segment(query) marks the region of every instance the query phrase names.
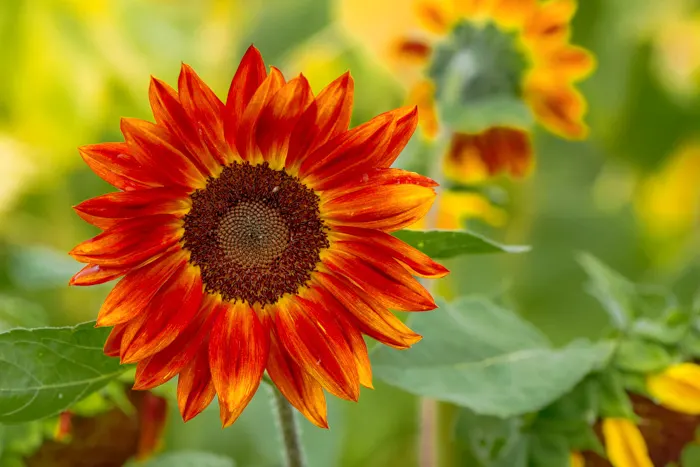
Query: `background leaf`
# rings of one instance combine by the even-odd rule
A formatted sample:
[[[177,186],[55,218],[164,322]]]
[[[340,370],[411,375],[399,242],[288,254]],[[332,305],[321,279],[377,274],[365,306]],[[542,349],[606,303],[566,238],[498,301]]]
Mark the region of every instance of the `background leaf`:
[[[633,372],[648,373],[659,371],[669,366],[672,362],[672,358],[668,351],[660,345],[647,341],[639,339],[629,339],[621,342],[618,346],[615,356],[615,364],[620,370]]]
[[[144,467],[234,467],[234,463],[232,459],[219,455],[205,452],[187,451],[173,451],[155,458],[144,464],[133,464],[136,465],[141,465]]]
[[[464,231],[418,231],[403,230],[394,232],[394,236],[416,248],[431,257],[437,259],[451,258],[462,255],[497,253],[522,253],[530,250],[530,246],[509,246],[500,244],[475,233]]]
[[[64,410],[103,386],[129,368],[120,365],[118,359],[105,356],[101,350],[110,330],[103,328],[94,328],[94,322],[89,322],[72,327],[60,328],[17,329],[0,334],[0,422],[9,423],[25,422],[46,417]]]
[[[575,342],[563,349],[553,349],[539,331],[513,313],[480,298],[463,298],[449,304],[443,304],[437,312],[413,315],[409,325],[425,337],[421,344],[403,352],[380,348],[374,354],[374,364],[377,377],[414,394],[430,397],[467,407],[479,414],[509,417],[541,409],[574,387],[579,381],[609,358],[612,348],[608,343],[593,344],[585,341]]]

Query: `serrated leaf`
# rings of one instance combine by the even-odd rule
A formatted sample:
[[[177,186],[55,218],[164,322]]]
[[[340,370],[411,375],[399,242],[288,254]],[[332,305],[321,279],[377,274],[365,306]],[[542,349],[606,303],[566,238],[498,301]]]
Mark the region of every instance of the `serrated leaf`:
[[[403,230],[394,232],[394,236],[416,248],[432,258],[437,259],[446,259],[464,255],[499,253],[522,253],[530,251],[530,246],[512,246],[502,245],[478,234],[466,231],[420,231]]]
[[[235,467],[234,461],[230,458],[211,453],[192,451],[174,451],[159,456],[151,460],[145,464],[138,464],[144,467]]]
[[[597,344],[578,342],[561,349],[552,349],[540,332],[517,315],[480,298],[462,298],[433,312],[413,315],[409,324],[425,338],[419,345],[402,352],[381,348],[374,353],[374,369],[378,377],[411,393],[450,402],[467,407],[479,414],[509,417],[541,409],[567,392],[589,373],[609,358],[612,348],[608,343]]]
[[[39,419],[59,413],[105,385],[128,368],[120,365],[118,359],[105,356],[101,350],[110,330],[103,328],[94,328],[94,321],[71,327],[56,328],[16,329],[0,334],[0,423],[18,423]]]
[[[672,358],[668,351],[661,345],[651,342],[639,339],[628,339],[621,342],[618,346],[614,359],[614,363],[617,368],[623,371],[636,372],[645,374],[662,370],[672,363]]]
[[[632,302],[636,287],[624,277],[591,255],[585,253],[578,256],[578,260],[590,279],[589,291],[602,305],[609,315],[616,329],[623,330],[629,326],[634,317],[634,312]]]

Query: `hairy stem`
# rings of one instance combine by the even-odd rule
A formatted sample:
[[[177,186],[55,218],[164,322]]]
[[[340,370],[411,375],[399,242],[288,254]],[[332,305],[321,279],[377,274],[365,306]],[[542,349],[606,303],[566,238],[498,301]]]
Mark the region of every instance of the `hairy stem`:
[[[300,437],[300,429],[295,419],[293,408],[277,388],[271,386],[270,388],[272,393],[273,403],[284,448],[284,458],[286,462],[286,467],[305,467],[305,458]]]

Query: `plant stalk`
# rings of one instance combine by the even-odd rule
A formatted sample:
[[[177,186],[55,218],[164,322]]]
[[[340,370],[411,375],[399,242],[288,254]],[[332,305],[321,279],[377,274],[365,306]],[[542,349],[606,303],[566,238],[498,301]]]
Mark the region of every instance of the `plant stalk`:
[[[295,418],[294,409],[278,389],[271,385],[274,409],[277,419],[284,448],[285,467],[305,467],[306,463],[300,436],[300,428],[297,423]]]

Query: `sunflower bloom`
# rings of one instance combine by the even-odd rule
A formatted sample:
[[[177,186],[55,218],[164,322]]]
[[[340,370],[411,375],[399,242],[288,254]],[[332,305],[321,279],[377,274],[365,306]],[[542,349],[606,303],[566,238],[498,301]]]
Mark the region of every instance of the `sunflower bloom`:
[[[646,443],[638,427],[631,420],[622,418],[605,418],[602,423],[602,431],[608,458],[613,467],[654,467],[648,453]]]
[[[338,14],[341,24],[369,49],[377,51],[382,62],[387,64],[407,87],[409,99],[421,109],[421,125],[426,136],[435,136],[442,124],[454,134],[445,165],[446,175],[457,182],[472,182],[502,173],[517,177],[526,176],[532,167],[531,121],[537,121],[549,131],[567,139],[584,139],[588,131],[583,119],[586,112],[586,101],[574,84],[590,74],[595,64],[589,52],[570,43],[570,22],[577,8],[576,0],[416,0],[409,2],[394,0],[341,0]],[[498,110],[509,107],[508,113]]]
[[[436,278],[448,274],[446,269],[389,234],[415,222],[429,210],[435,196],[433,180],[390,167],[418,125],[416,108],[403,108],[386,113],[348,131],[353,97],[353,79],[346,73],[315,96],[302,74],[287,82],[276,67],[267,72],[259,52],[251,46],[241,61],[224,104],[187,65],[183,65],[176,90],[153,78],[149,95],[156,123],[123,118],[121,128],[126,142],[100,144],[81,148],[82,157],[96,173],[121,191],[90,199],[75,207],[80,216],[104,232],[72,249],[71,256],[87,265],[71,279],[74,285],[92,285],[122,277],[106,299],[98,315],[97,326],[113,326],[104,351],[136,366],[135,389],[151,389],[178,375],[178,406],[185,421],[195,417],[218,395],[222,425],[232,425],[254,395],[265,371],[291,404],[318,426],[328,427],[323,389],[340,398],[357,401],[360,385],[372,387],[371,368],[362,333],[394,348],[405,349],[421,339],[388,310],[434,310],[433,298],[412,276]]]
[[[661,406],[679,413],[693,415],[700,415],[700,366],[692,363],[680,363],[669,367],[662,372],[648,376],[646,381],[649,392],[653,397]]]

